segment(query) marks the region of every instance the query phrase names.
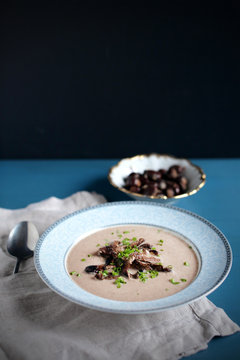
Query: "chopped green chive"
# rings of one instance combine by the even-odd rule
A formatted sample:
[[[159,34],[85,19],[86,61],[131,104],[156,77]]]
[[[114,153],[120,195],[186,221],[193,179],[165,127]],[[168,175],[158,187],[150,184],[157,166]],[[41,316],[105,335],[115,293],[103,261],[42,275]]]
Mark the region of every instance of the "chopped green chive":
[[[118,269],[120,268],[114,268],[112,271],[112,275],[115,276],[119,276],[119,270]]]
[[[161,244],[164,242],[161,238],[158,242]]]
[[[118,237],[121,239],[123,235],[119,234]]]
[[[98,247],[102,245],[98,244],[95,246]]]
[[[104,239],[105,243],[105,246],[109,246],[109,240],[108,239]]]
[[[150,249],[155,250],[156,250],[156,247],[153,247]]]
[[[118,289],[119,288],[121,287],[121,284],[126,284],[126,281],[122,278],[124,277],[119,277],[115,280],[114,284],[116,284]]]
[[[159,251],[164,251],[164,249],[160,249]]]
[[[160,262],[158,263],[156,264],[158,265],[162,265],[162,263]]]
[[[139,272],[139,277],[140,281],[145,282],[146,282],[147,278],[147,273],[143,272]]]
[[[157,277],[158,275],[158,271],[152,270],[149,271],[150,277],[151,279],[152,277],[152,279]]]
[[[82,262],[87,260],[84,258],[81,259]]]
[[[185,261],[184,264],[185,266],[189,266],[189,263]]]
[[[70,275],[76,275],[78,277],[82,276],[80,275],[82,274],[75,272],[77,271],[74,271],[70,272]]]
[[[103,276],[106,276],[104,277],[108,276],[108,271],[107,270],[103,270],[102,272]]]
[[[114,232],[111,232],[111,235],[114,235]]]
[[[176,285],[180,283],[180,282],[175,281],[173,278],[169,280],[172,284]]]
[[[136,241],[137,239],[138,238],[134,237],[133,236],[132,241]]]
[[[118,258],[129,258],[130,255],[135,252],[140,252],[140,251],[136,245],[132,247],[127,246],[124,250],[119,252],[118,254]]]
[[[91,257],[93,255],[89,254],[88,253],[88,257]]]
[[[192,247],[193,246],[189,245],[189,248],[192,249]]]
[[[124,234],[130,233],[130,231],[123,231],[123,235]]]
[[[122,244],[126,246],[129,246],[130,244],[129,239],[128,238],[124,238],[126,239],[122,240]]]
[[[183,282],[186,282],[187,280],[183,278],[179,279]]]

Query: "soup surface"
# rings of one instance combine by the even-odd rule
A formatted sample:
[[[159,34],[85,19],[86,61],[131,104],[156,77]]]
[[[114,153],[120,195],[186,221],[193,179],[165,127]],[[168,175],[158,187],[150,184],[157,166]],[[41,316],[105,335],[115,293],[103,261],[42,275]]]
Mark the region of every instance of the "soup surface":
[[[131,224],[129,225],[121,225],[102,229],[85,237],[80,239],[77,243],[72,246],[66,258],[66,267],[70,277],[78,285],[85,290],[95,295],[113,300],[126,301],[146,301],[153,300],[169,296],[184,289],[193,281],[197,274],[199,266],[197,257],[190,244],[174,233],[165,229],[152,226]],[[106,258],[97,254],[101,248],[110,245],[116,240],[124,244],[128,244],[141,238],[145,239],[145,243],[150,244],[159,260],[159,264],[170,269],[169,271],[153,271],[143,270],[138,278],[130,278],[120,274],[121,278],[123,282],[115,281],[119,278],[98,280],[95,273],[87,273],[85,270],[87,266],[105,264]],[[130,269],[129,272],[136,273],[136,270]]]

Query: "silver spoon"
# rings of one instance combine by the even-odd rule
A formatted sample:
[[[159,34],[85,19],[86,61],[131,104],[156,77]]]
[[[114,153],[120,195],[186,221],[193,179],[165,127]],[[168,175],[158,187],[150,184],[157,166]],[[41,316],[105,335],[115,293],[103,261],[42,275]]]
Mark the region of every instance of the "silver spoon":
[[[7,250],[9,254],[17,258],[17,262],[14,269],[13,273],[17,273],[19,269],[20,261],[33,256],[33,251],[39,237],[39,234],[34,224],[28,221],[24,221],[19,223],[11,230],[7,243]]]

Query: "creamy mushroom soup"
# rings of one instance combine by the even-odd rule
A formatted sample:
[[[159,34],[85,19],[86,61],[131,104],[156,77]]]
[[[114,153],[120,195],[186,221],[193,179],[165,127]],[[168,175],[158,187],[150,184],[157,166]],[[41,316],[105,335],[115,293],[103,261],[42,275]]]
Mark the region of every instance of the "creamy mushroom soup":
[[[153,226],[131,224],[111,227],[102,229],[83,238],[73,245],[69,251],[66,258],[66,268],[69,275],[76,284],[85,290],[95,295],[113,300],[126,301],[147,301],[167,297],[184,289],[193,281],[198,272],[199,265],[197,257],[190,244],[177,234],[167,230]]]

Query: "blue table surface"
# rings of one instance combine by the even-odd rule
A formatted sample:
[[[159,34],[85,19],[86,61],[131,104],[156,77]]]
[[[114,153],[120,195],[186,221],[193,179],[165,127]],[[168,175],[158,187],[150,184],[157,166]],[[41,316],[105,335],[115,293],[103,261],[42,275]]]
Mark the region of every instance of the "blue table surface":
[[[0,207],[12,209],[22,208],[33,202],[39,201],[51,196],[63,198],[81,190],[94,191],[104,195],[108,201],[114,201],[131,200],[127,196],[111,186],[108,181],[107,176],[110,167],[114,165],[119,160],[86,160],[0,160]],[[239,207],[240,201],[240,159],[192,159],[192,161],[203,169],[207,176],[206,184],[197,194],[181,200],[174,205],[194,212],[204,217],[217,226],[225,235],[229,241],[233,252],[233,264],[230,274],[221,286],[207,297],[219,307],[223,308],[232,320],[240,325],[240,308],[239,304],[240,298],[240,241],[239,237],[240,215]],[[213,339],[209,344],[208,349],[187,358],[191,359],[240,359],[240,332],[231,336]]]

